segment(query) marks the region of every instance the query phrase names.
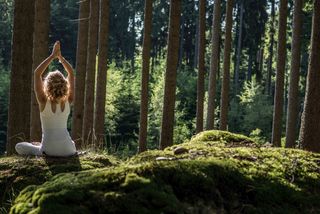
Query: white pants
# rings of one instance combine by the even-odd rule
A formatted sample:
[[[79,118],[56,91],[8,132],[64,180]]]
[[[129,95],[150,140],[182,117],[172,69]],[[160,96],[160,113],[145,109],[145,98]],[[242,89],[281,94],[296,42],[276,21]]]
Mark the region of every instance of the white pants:
[[[16,150],[19,155],[28,155],[41,156],[42,154],[41,149],[41,145],[34,145],[30,143],[26,142],[19,142],[21,143],[17,143],[15,147]]]

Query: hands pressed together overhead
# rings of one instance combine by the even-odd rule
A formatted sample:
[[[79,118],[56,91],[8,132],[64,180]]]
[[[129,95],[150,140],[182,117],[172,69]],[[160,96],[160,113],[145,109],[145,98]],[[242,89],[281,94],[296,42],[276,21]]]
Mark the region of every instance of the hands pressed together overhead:
[[[55,58],[60,58],[61,56],[60,42],[58,41],[56,41],[53,47],[52,54],[51,55]]]

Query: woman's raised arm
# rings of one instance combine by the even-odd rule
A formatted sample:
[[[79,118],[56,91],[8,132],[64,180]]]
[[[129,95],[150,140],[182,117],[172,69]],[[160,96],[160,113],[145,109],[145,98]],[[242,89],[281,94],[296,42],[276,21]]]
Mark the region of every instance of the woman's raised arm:
[[[60,43],[57,41],[54,45],[53,50],[50,56],[45,59],[35,70],[34,73],[34,89],[38,103],[42,104],[46,102],[46,98],[47,99],[43,90],[43,86],[42,75],[52,61],[59,55],[60,51]]]
[[[69,83],[69,95],[68,99],[69,103],[71,103],[73,102],[74,94],[74,73],[73,69],[71,65],[61,54],[61,51],[60,54],[59,53],[58,58],[60,62],[63,66],[65,70],[66,70],[68,74],[67,78]]]

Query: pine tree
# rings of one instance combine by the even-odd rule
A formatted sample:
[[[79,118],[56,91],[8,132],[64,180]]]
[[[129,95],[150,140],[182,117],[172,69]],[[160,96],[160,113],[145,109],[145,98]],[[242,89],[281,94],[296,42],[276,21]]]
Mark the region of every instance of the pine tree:
[[[105,114],[106,86],[107,64],[107,56],[109,29],[109,0],[100,0],[100,14],[99,35],[98,68],[97,77],[96,90],[94,120],[94,129],[96,134],[97,140],[97,146],[101,147],[103,145],[105,132],[104,133]]]
[[[320,118],[320,74],[319,70],[320,66],[320,27],[320,0],[314,0],[313,3],[313,11],[314,9],[312,25],[311,48],[309,66],[307,80],[306,94],[305,99],[300,131],[300,141],[303,148],[310,151],[316,152],[320,152],[320,145],[319,141],[320,137],[320,128],[319,124]]]
[[[275,146],[281,146],[282,123],[283,105],[284,83],[284,77],[286,57],[286,36],[287,14],[287,0],[280,0],[279,18],[278,35],[278,49],[277,66],[276,81],[274,101],[273,123],[272,130],[272,144]]]
[[[79,16],[77,45],[76,62],[76,72],[74,96],[74,105],[72,121],[72,138],[76,141],[78,141],[77,146],[79,148],[83,142],[82,141],[82,130],[83,120],[84,106],[85,84],[86,69],[87,57],[88,33],[90,5],[90,0],[84,0],[80,2]]]
[[[14,14],[13,27],[12,50],[10,81],[9,109],[8,114],[7,144],[6,146],[7,154],[11,155],[15,153],[15,145],[20,141],[29,141],[30,131],[31,84],[32,72],[33,35],[34,25],[34,0],[25,0],[21,1],[14,1]]]
[[[90,15],[88,35],[87,62],[86,68],[85,91],[84,112],[82,132],[82,138],[86,145],[92,142],[94,135],[93,125],[94,121],[94,93],[96,65],[96,59],[98,42],[97,41],[98,36],[99,14],[99,0],[90,0]]]
[[[164,98],[163,105],[162,118],[161,131],[160,144],[160,148],[163,149],[173,144],[173,134],[174,116],[175,100],[176,84],[176,80],[178,60],[179,40],[181,2],[181,1],[182,0],[170,0],[170,10],[168,42],[167,55],[166,68],[165,79]]]
[[[197,106],[196,127],[196,132],[198,133],[202,131],[203,131],[203,119],[204,101],[205,85],[204,87],[205,69],[205,24],[206,24],[205,20],[206,10],[205,12],[206,4],[206,0],[200,0],[199,3],[199,25],[198,23],[199,28],[198,32],[199,38],[198,37],[199,42],[198,49],[198,70],[197,91]]]
[[[139,142],[139,152],[144,152],[147,148],[147,134],[148,112],[148,84],[149,80],[150,58],[151,40],[151,36],[152,30],[151,32],[152,22],[152,0],[145,0],[145,7],[144,11],[145,11],[144,23],[143,46],[142,57],[143,63],[142,67],[141,90],[141,94],[140,115],[140,119]]]
[[[216,77],[219,67],[219,59],[220,43],[219,38],[220,38],[221,16],[221,0],[216,0],[214,3],[214,12],[212,28],[212,38],[211,42],[212,44],[211,57],[210,68],[209,81],[208,98],[207,119],[206,130],[210,130],[214,128],[214,113],[215,107],[216,85]]]
[[[220,115],[220,130],[226,130],[227,128],[227,122],[229,97],[229,93],[230,71],[230,57],[231,51],[232,37],[231,32],[232,34],[232,22],[233,4],[233,0],[228,0],[227,3],[227,8],[225,36],[224,51],[224,60],[223,67],[224,65],[223,74],[223,78],[221,94]]]
[[[292,50],[291,69],[289,86],[288,107],[287,114],[286,137],[286,147],[291,147],[291,148],[295,146],[296,134],[297,130],[299,107],[299,79],[301,56],[301,43],[302,21],[302,14],[303,0],[295,0],[294,3],[293,26],[292,45],[291,43]]]
[[[33,46],[33,61],[32,70],[34,71],[39,64],[48,56],[49,46],[48,48],[49,32],[50,8],[50,0],[36,0],[35,3],[34,31]],[[40,120],[40,115],[38,103],[34,91],[33,78],[32,76],[31,95],[31,107],[30,130],[30,142],[40,142],[41,140],[42,134]]]

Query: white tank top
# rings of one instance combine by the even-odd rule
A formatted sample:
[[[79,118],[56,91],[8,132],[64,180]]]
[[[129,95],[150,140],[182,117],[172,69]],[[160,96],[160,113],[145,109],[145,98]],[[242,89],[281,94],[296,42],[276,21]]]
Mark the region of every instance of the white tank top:
[[[51,101],[47,100],[44,110],[40,114],[41,123],[42,129],[42,134],[41,151],[47,155],[52,156],[68,156],[76,154],[76,149],[74,143],[71,138],[67,129],[67,123],[68,117],[70,113],[70,105],[68,101],[65,103],[65,107],[63,111],[61,109],[61,104],[56,104],[56,111],[52,112]]]

